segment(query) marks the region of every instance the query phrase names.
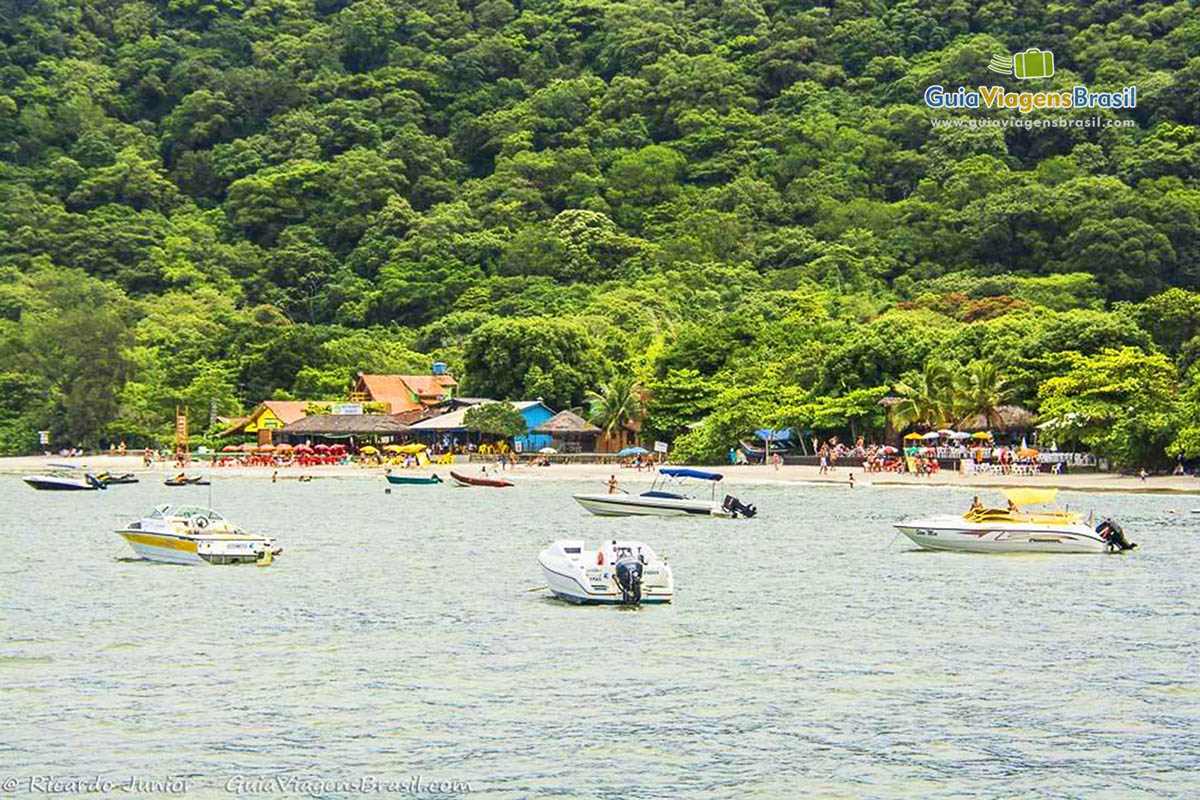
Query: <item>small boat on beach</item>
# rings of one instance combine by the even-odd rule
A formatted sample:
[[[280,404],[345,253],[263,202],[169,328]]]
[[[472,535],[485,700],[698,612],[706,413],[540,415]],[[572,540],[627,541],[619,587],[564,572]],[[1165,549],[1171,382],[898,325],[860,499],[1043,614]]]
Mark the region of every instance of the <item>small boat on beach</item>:
[[[613,540],[594,551],[587,549],[583,540],[560,540],[554,542],[539,554],[538,561],[549,590],[560,599],[579,604],[637,605],[672,602],[675,592],[672,570],[668,564],[657,556],[649,546],[642,542]]]
[[[1008,502],[1008,508],[986,508],[977,500],[965,514],[935,516],[910,520],[895,524],[896,529],[923,549],[987,553],[1037,552],[1044,553],[1113,553],[1132,549],[1138,546],[1127,541],[1121,526],[1111,519],[1104,519],[1094,527],[1086,522],[1081,514],[1058,510],[1026,511],[1021,506],[1054,504],[1057,489],[1014,488],[1003,490]]]
[[[451,470],[450,477],[460,486],[469,487],[474,486],[497,487],[510,487],[516,484],[502,478],[493,478],[485,476],[466,476]]]
[[[164,485],[176,487],[179,486],[206,486],[210,485],[210,481],[202,475],[190,476],[190,477],[182,473],[178,475],[164,480]]]
[[[444,482],[438,475],[434,474],[430,476],[417,476],[386,474],[386,479],[390,484],[405,485],[419,485],[440,484]]]
[[[98,476],[88,473],[81,475],[64,472],[60,474],[23,476],[23,481],[34,489],[44,491],[90,491],[107,489],[107,483]]]
[[[155,507],[152,513],[134,521],[116,531],[141,558],[157,562],[190,565],[217,564],[250,564],[267,565],[283,551],[275,547],[274,538],[247,533],[231,523],[213,509],[201,506],[164,504]]]
[[[723,490],[723,475],[698,469],[670,467],[662,467],[650,490],[637,494],[618,491],[606,493],[583,493],[573,495],[574,499],[591,513],[603,516],[667,516],[754,517],[757,512],[755,506],[745,504]],[[709,498],[698,497],[667,489],[685,486],[688,480],[706,481],[710,487]]]

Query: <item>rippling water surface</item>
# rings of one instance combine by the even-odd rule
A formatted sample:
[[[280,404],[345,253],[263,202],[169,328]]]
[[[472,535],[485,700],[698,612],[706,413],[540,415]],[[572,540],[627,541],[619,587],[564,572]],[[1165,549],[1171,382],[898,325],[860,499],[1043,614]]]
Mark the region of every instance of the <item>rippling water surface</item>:
[[[583,484],[532,481],[504,490],[401,485],[388,496],[378,478],[330,479],[304,483],[225,478],[213,486],[213,506],[245,527],[277,536],[286,553],[271,567],[187,568],[134,561],[113,528],[159,502],[207,502],[206,488],[165,489],[155,480],[94,493],[35,493],[11,476],[0,479],[0,720],[0,772],[15,775],[193,777],[199,794],[218,796],[230,775],[469,780],[476,797],[789,797],[1179,797],[1200,794],[1200,513],[1200,497],[1065,494],[1072,507],[1116,515],[1141,549],[1123,556],[985,556],[918,552],[889,525],[908,516],[963,509],[972,493],[954,489],[791,486],[742,487],[736,493],[762,510],[756,520],[606,519],[590,516],[569,499]],[[634,610],[568,606],[545,596],[535,558],[547,541],[564,536],[642,538],[673,563],[679,588],[675,605]]]

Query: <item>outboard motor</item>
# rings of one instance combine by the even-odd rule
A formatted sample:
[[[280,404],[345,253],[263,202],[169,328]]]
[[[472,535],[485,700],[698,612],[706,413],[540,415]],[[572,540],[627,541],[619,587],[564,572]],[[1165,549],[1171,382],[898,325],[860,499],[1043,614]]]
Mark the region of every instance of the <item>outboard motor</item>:
[[[92,486],[96,489],[102,490],[107,489],[107,484],[103,479],[99,478],[92,474],[86,472],[85,477],[88,484]]]
[[[1137,547],[1137,543],[1130,543],[1125,537],[1122,527],[1113,520],[1106,518],[1095,529],[1096,533],[1109,545],[1110,549],[1123,551],[1132,549]]]
[[[726,495],[723,504],[723,508],[731,513],[735,519],[740,515],[746,518],[753,518],[756,514],[756,506],[745,504],[732,495]]]
[[[640,560],[633,558],[624,558],[615,564],[614,573],[617,583],[621,590],[623,604],[640,605],[643,570],[643,565]]]

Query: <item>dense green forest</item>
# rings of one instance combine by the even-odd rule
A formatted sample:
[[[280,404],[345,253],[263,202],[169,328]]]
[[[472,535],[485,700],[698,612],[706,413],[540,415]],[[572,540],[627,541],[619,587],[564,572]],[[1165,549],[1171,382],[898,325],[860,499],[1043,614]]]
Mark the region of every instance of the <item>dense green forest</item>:
[[[187,404],[194,420],[235,413],[269,397],[339,397],[356,370],[424,372],[434,357],[448,362],[468,393],[576,405],[602,384],[632,380],[645,390],[648,432],[676,439],[681,456],[702,460],[763,423],[856,433],[882,426],[881,396],[902,395],[912,424],[1009,401],[1065,422],[1060,435],[1134,466],[1200,451],[1200,8],[1190,2],[911,0],[895,2],[472,0],[0,0],[0,451],[35,451],[41,427],[62,443],[165,439],[175,405]],[[1057,73],[1036,88],[1139,89],[1133,111],[1039,111],[1029,117],[1133,119],[1134,127],[934,127],[932,120],[1022,119],[1014,110],[933,111],[922,102],[927,85],[1031,87],[988,70],[989,57],[1036,47],[1054,51]]]

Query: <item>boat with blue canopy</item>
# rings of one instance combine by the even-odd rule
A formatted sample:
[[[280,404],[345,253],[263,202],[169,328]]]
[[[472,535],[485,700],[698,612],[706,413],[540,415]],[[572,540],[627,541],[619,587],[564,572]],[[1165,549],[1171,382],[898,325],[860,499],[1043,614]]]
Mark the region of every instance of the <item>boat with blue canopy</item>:
[[[755,507],[744,503],[724,491],[722,474],[705,470],[682,467],[662,467],[650,489],[639,494],[633,494],[621,489],[614,479],[610,484],[606,493],[580,493],[572,496],[584,508],[594,514],[605,516],[671,516],[752,517],[756,515]],[[691,481],[700,481],[705,483],[697,486]]]

